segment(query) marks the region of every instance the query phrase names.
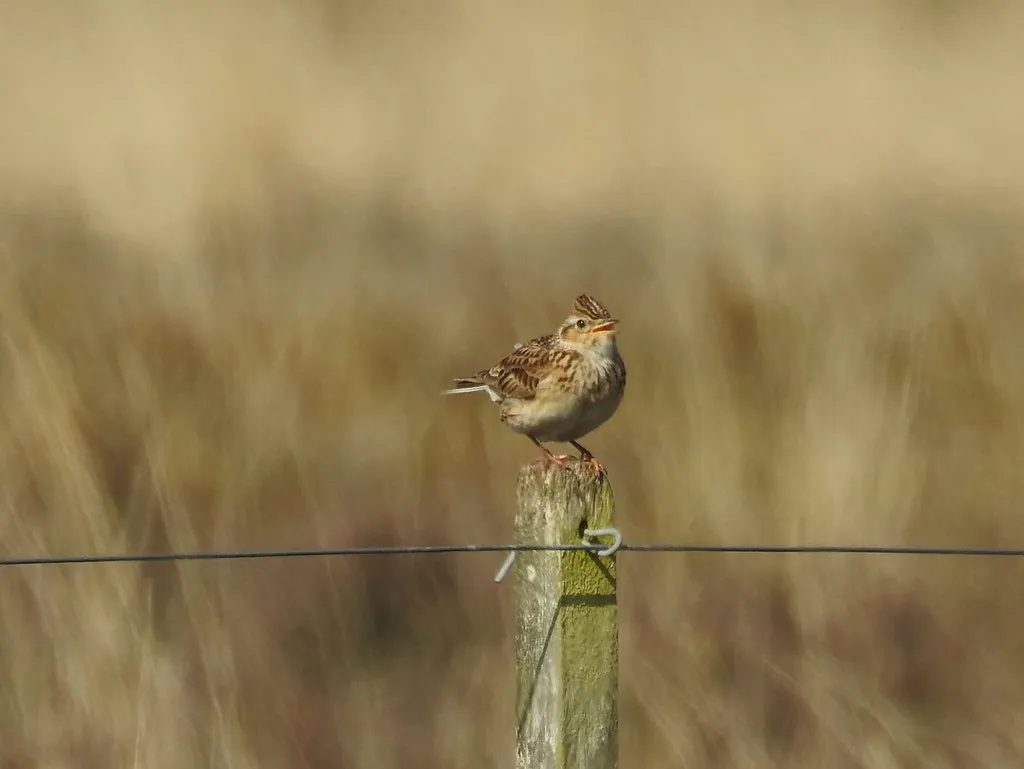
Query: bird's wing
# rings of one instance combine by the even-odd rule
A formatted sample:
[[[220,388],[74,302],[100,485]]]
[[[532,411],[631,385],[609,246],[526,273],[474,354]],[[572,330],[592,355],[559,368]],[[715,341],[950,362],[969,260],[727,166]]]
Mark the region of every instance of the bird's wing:
[[[537,338],[515,346],[514,351],[489,369],[478,372],[477,379],[497,390],[502,396],[525,400],[534,398],[539,384],[550,372],[554,359],[556,337],[552,335]]]

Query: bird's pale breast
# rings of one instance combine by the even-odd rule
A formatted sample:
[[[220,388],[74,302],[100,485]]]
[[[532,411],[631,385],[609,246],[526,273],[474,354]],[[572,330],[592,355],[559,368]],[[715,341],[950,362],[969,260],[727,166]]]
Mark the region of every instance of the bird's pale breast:
[[[539,385],[536,396],[528,400],[507,399],[503,405],[502,419],[515,431],[532,435],[541,441],[565,442],[581,438],[601,425],[614,414],[622,398],[625,382],[625,369],[620,357],[616,355],[612,358],[598,358],[581,356],[572,361],[572,365],[557,369]]]

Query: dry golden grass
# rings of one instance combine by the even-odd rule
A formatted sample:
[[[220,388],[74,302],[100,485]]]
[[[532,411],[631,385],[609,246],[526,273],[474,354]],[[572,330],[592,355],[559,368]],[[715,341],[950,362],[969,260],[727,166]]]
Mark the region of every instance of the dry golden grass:
[[[998,3],[666,3],[330,2],[50,2],[3,0],[0,36],[0,491],[0,550],[9,555],[230,547],[500,541],[510,538],[515,469],[536,450],[500,426],[484,400],[438,398],[440,385],[557,322],[578,290],[594,292],[621,318],[631,386],[619,416],[587,442],[609,467],[630,541],[1020,545],[1024,542],[1024,156],[1024,102],[1016,96],[1024,64],[1023,13]],[[0,586],[0,767],[510,767],[513,753],[510,587],[490,584],[495,558],[469,557],[5,568]],[[712,556],[623,557],[623,764],[627,766],[1016,767],[1024,760],[1021,607],[1024,565],[1004,559]]]

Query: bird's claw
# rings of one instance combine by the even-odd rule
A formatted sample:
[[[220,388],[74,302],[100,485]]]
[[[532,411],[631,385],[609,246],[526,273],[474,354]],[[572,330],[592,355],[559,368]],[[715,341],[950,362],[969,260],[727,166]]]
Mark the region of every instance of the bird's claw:
[[[588,451],[581,451],[579,458],[580,461],[588,464],[597,475],[605,475],[605,467]]]
[[[556,455],[552,453],[548,453],[546,456],[546,460],[550,463],[556,464],[564,468],[569,468],[572,457],[565,455]]]

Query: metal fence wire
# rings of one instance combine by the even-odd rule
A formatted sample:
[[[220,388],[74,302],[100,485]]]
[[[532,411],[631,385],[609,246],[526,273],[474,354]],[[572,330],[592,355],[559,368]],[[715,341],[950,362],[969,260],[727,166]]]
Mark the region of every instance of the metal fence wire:
[[[652,543],[634,544],[623,542],[618,528],[586,530],[585,535],[588,539],[605,536],[613,537],[611,545],[588,541],[560,544],[478,544],[410,545],[285,549],[219,550],[184,552],[101,554],[80,554],[61,556],[0,556],[0,567],[84,564],[227,560],[282,558],[386,556],[395,555],[429,555],[459,553],[507,553],[546,551],[588,551],[604,557],[620,552],[657,553],[735,553],[758,554],[844,554],[867,555],[1024,557],[1024,548],[849,545],[744,545],[674,543]]]

